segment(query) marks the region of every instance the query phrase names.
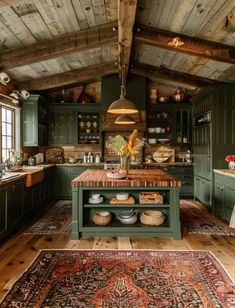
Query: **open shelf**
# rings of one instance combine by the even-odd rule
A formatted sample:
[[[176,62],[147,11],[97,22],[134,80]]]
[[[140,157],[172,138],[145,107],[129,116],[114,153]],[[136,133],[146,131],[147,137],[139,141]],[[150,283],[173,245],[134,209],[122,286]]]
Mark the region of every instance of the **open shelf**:
[[[161,208],[161,207],[165,208],[169,208],[171,206],[168,204],[141,204],[137,203],[133,204],[111,204],[103,202],[103,203],[96,204],[92,204],[86,203],[84,204],[84,208],[120,208],[140,208],[144,209],[149,208]]]

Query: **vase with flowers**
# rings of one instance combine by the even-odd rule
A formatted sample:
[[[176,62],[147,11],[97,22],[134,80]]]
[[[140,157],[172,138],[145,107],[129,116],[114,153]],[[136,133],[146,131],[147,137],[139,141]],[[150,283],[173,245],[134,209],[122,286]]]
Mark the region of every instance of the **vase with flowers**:
[[[228,162],[228,168],[231,170],[235,170],[235,155],[228,155],[225,157],[225,161]]]
[[[135,160],[138,154],[139,149],[143,146],[144,143],[142,139],[137,138],[138,132],[135,128],[134,130],[127,140],[123,137],[119,135],[118,135],[114,137],[110,136],[107,141],[106,143],[106,147],[112,150],[115,154],[120,156],[120,168],[117,173],[124,174],[128,174],[130,169],[130,164],[132,160]]]

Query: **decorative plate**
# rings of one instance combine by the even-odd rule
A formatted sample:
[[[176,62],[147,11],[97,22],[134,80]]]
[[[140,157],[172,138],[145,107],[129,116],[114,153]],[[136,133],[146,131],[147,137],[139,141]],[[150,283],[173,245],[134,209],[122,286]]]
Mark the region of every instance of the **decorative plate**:
[[[89,199],[89,203],[93,204],[97,204],[102,203],[104,199],[103,199],[102,195],[99,199],[93,199],[91,196]]]
[[[153,159],[157,162],[160,163],[165,162],[170,158],[171,154],[169,153],[164,152],[164,153],[159,152],[155,152],[153,155]]]

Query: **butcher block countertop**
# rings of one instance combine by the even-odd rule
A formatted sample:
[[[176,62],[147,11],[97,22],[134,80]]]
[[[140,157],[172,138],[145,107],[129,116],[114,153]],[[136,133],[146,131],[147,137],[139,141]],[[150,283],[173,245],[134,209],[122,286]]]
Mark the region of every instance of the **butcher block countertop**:
[[[127,177],[123,179],[116,179],[108,178],[107,174],[107,170],[92,170],[88,169],[72,181],[71,184],[74,187],[126,187],[130,186],[135,187],[153,187],[157,186],[164,187],[180,187],[182,182],[178,180],[164,171],[156,169],[157,170],[135,169],[131,170]]]

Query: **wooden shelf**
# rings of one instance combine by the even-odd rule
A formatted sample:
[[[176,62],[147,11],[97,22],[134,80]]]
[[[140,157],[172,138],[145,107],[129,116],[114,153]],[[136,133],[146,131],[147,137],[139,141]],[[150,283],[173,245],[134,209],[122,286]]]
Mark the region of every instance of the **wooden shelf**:
[[[168,208],[171,206],[168,204],[137,204],[139,203],[133,204],[113,204],[105,203],[102,203],[98,204],[84,204],[84,208],[114,208],[112,209],[119,208],[131,208],[129,207],[137,208],[141,208],[144,210],[147,208],[145,207],[152,208]]]

